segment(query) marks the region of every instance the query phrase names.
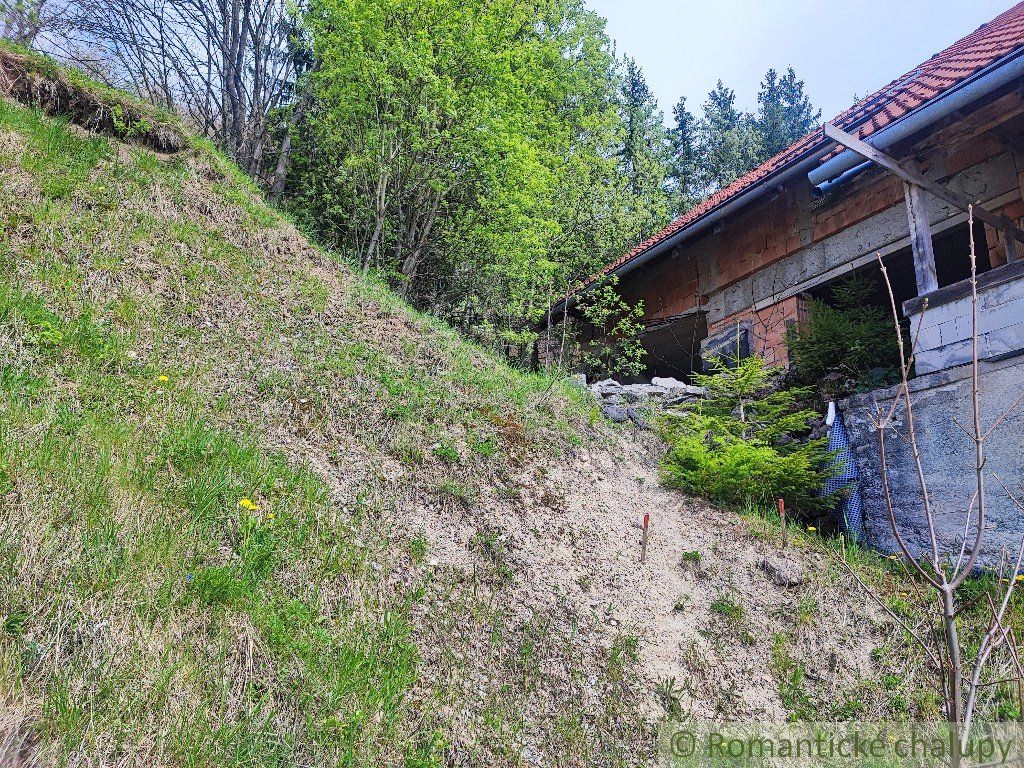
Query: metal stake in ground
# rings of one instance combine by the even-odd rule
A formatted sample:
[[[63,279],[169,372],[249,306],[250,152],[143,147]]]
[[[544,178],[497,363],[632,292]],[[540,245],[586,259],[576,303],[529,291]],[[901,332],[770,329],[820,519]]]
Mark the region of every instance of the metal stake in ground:
[[[784,549],[787,545],[787,524],[786,519],[785,504],[783,499],[779,498],[777,501],[781,524],[782,542],[782,546]]]
[[[641,563],[644,563],[646,559],[646,555],[648,543],[648,537],[650,517],[649,513],[645,513],[643,520],[642,535]]]

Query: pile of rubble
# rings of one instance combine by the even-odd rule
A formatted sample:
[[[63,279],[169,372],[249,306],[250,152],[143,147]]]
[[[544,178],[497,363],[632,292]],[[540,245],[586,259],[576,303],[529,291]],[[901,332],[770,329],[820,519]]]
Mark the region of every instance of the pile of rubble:
[[[636,406],[648,403],[664,407],[680,406],[705,396],[704,388],[689,385],[674,378],[653,377],[651,384],[622,384],[612,379],[601,380],[588,386],[601,407],[602,411],[609,420],[618,423],[631,421],[641,428],[646,428],[646,421]]]

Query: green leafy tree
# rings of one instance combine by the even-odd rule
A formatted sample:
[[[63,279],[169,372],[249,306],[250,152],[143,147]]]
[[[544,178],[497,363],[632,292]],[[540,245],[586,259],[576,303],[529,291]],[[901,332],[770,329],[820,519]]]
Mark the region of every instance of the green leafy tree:
[[[600,377],[620,375],[632,376],[640,373],[643,369],[644,349],[640,340],[640,334],[643,329],[643,302],[631,305],[622,298],[618,290],[618,277],[612,276],[603,279],[586,293],[579,303],[580,312],[591,328],[594,337],[582,348],[582,362],[589,372]]]
[[[311,99],[291,150],[292,166],[284,198],[307,228],[364,270],[381,273],[414,304],[507,351],[523,356],[553,300],[665,220],[665,205],[649,108],[653,102],[636,91],[637,108],[621,111],[619,71],[602,20],[579,0],[373,0],[313,0],[305,17],[315,61],[307,80]],[[629,163],[620,161],[629,136]],[[634,116],[632,132],[625,125],[625,114]]]
[[[791,66],[781,78],[775,69],[769,69],[761,83],[758,99],[758,109],[755,122],[760,144],[759,160],[764,161],[774,156],[808,133],[820,124],[821,110],[814,108],[804,90],[804,81],[797,78]]]
[[[790,377],[794,382],[821,387],[830,398],[858,389],[881,386],[899,381],[899,350],[890,312],[872,301],[878,287],[872,279],[862,274],[855,273],[835,284],[830,302],[814,299],[807,302],[807,321],[795,325],[787,331],[787,344],[793,359]]]
[[[670,447],[662,466],[665,483],[706,497],[715,502],[733,505],[768,504],[781,497],[797,512],[812,512],[830,507],[831,500],[818,495],[835,468],[824,439],[802,440],[798,436],[807,432],[816,412],[799,407],[800,399],[807,394],[804,390],[776,388],[773,384],[780,372],[755,355],[744,359],[713,359],[714,373],[694,375],[694,383],[705,388],[708,395],[694,410],[666,417],[665,435]]]

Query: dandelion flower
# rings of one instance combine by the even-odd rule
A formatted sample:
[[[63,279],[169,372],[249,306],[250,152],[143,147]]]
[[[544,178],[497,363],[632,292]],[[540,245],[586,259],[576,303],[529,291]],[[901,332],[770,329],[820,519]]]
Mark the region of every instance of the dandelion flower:
[[[242,498],[238,503],[238,507],[248,510],[252,511],[257,509],[257,505],[249,498]]]
[[[1021,574],[1016,577],[1016,581],[1019,582],[1020,582],[1024,581],[1024,574]]]
[[[275,515],[272,511],[268,516],[268,519],[272,521],[274,520],[276,516]]]
[[[165,374],[161,374],[158,378],[158,382],[164,383],[169,381],[169,376]]]
[[[814,526],[807,526],[807,531],[812,532],[814,532],[818,529]]]

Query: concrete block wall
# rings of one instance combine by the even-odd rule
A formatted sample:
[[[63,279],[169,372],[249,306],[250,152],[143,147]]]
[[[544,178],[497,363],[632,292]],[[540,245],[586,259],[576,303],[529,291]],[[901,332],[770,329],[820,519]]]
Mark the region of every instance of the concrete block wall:
[[[906,313],[914,333],[920,327],[916,357],[916,372],[921,375],[968,363],[973,358],[973,311],[969,282],[963,282],[929,295],[927,307],[919,300],[908,302]],[[1016,261],[979,276],[978,297],[978,353],[981,360],[994,359],[1024,351],[1024,262]]]
[[[910,382],[915,421],[941,549],[955,558],[961,546],[966,511],[975,491],[973,443],[952,420],[969,425],[972,414],[971,366],[967,365],[919,377]],[[987,510],[983,564],[996,565],[1003,547],[1016,551],[1024,532],[1024,516],[1006,495],[994,476],[998,476],[1007,487],[1024,497],[1024,408],[1018,407],[988,441],[986,453]],[[891,530],[881,477],[881,456],[873,417],[881,409],[884,414],[899,393],[895,387],[849,398],[840,403],[860,477],[868,544],[890,553],[899,549]],[[890,429],[886,435],[887,466],[895,516],[901,534],[915,556],[931,552],[917,472],[909,447],[904,439]],[[1024,378],[1024,356],[980,365],[980,376],[983,430],[988,428],[1019,396]],[[895,412],[895,428],[906,434],[906,412],[901,404]]]

